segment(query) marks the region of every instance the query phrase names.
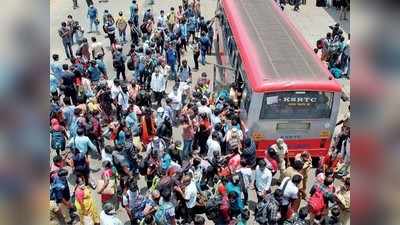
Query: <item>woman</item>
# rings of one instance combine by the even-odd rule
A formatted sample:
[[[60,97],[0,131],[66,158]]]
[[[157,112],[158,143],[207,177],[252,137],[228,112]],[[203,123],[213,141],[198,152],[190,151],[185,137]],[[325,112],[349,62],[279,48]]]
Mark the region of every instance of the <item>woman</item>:
[[[102,195],[101,196],[101,201],[103,205],[109,202],[113,203],[112,202],[113,200],[116,187],[115,186],[116,182],[115,181],[115,175],[112,170],[112,165],[111,161],[106,161],[102,162],[103,170],[101,174],[101,180],[102,180],[101,184],[98,185],[99,189],[98,194]]]
[[[80,218],[80,224],[83,225],[90,224],[90,221],[94,223],[96,225],[100,225],[100,220],[99,215],[94,202],[91,191],[85,184],[84,180],[79,178],[77,180],[77,186],[75,192],[75,203],[74,203]]]
[[[138,85],[136,80],[132,80],[131,83],[130,88],[128,90],[129,98],[134,100],[135,102],[138,95],[140,90],[140,86]]]
[[[84,59],[84,60],[89,61],[90,61],[90,55],[91,55],[89,50],[89,46],[87,38],[83,38],[81,43],[78,49],[78,53],[79,51],[82,55]]]
[[[182,114],[183,116],[182,121],[181,119],[182,129],[183,149],[181,158],[184,160],[190,159],[189,158],[190,156],[192,151],[192,147],[194,135],[194,128],[191,119],[190,119],[188,114]]]
[[[63,151],[65,150],[66,140],[68,137],[65,127],[61,125],[60,124],[58,120],[59,119],[54,118],[52,119],[51,120],[51,128],[50,132],[51,136],[51,145],[52,149],[56,150],[57,155],[60,155],[60,151],[64,152]]]
[[[120,123],[120,125],[119,125],[116,138],[114,142],[117,151],[121,151],[123,150],[126,143],[126,137],[128,132],[128,128],[126,127],[125,123]]]

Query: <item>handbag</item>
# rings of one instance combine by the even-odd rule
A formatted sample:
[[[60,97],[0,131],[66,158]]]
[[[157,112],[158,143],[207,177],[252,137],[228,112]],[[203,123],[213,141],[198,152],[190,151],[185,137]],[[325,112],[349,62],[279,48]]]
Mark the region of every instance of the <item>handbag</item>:
[[[110,177],[108,185],[106,187],[102,192],[102,194],[109,195],[114,195],[115,193],[115,181],[111,178]],[[99,191],[101,187],[102,188],[104,184],[104,180],[102,179],[98,181],[98,185],[97,186],[99,189]]]

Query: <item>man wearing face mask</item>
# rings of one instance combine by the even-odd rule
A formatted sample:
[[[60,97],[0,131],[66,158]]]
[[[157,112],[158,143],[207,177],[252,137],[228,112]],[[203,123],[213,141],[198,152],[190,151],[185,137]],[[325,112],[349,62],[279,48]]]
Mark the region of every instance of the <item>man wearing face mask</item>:
[[[286,144],[282,138],[278,138],[276,141],[276,143],[271,146],[272,150],[273,148],[277,154],[279,158],[279,162],[280,180],[281,180],[281,182],[284,177],[283,175],[286,168],[286,161],[289,162],[288,155],[288,148]]]
[[[180,110],[182,106],[182,94],[180,90],[179,89],[178,85],[176,85],[173,87],[173,91],[167,96],[172,100],[171,105],[172,109],[173,109],[171,117],[172,122],[175,127],[177,124],[177,118],[179,115]]]
[[[125,84],[121,85],[121,90],[117,96],[117,119],[119,120],[121,119],[123,115],[125,115],[129,107],[129,98],[128,89],[126,85]]]

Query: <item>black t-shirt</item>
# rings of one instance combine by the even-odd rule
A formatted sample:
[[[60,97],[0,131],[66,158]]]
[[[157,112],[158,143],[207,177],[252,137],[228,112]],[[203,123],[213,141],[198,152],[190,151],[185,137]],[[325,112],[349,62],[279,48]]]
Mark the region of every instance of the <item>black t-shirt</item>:
[[[61,189],[59,188],[55,188],[54,191],[54,195],[56,203],[62,203],[63,198],[64,199],[68,201],[70,200],[70,192],[68,184],[66,179],[57,178],[57,179],[58,180],[53,182],[58,182],[63,184],[64,186],[65,187]]]
[[[63,75],[62,76],[63,85],[71,87],[75,86],[74,85],[74,81],[75,75],[70,71],[64,71]]]

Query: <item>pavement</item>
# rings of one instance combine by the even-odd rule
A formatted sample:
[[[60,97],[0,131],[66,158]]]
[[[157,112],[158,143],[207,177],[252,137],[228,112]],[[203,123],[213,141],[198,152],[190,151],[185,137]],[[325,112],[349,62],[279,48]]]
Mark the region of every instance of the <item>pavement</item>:
[[[325,35],[328,30],[328,26],[336,23],[337,19],[334,10],[330,9],[316,8],[314,1],[309,1],[307,5],[302,5],[300,12],[295,12],[290,9],[293,7],[286,7],[285,12],[292,20],[301,33],[302,33],[312,48],[314,47],[316,40]],[[78,0],[79,9],[72,10],[72,0],[52,0],[50,3],[50,56],[55,53],[59,54],[62,61],[66,61],[63,46],[57,32],[62,21],[66,20],[68,14],[72,15],[75,20],[78,20],[85,31],[89,30],[89,22],[86,16],[87,12],[87,8],[86,1]],[[104,9],[108,9],[114,16],[122,10],[125,16],[129,17],[129,12],[130,0],[110,0],[106,3],[100,3],[96,0],[93,2],[98,10],[100,19],[103,16]],[[150,6],[147,4],[148,0],[138,0],[139,4],[140,21],[144,12],[144,9],[151,8],[157,18],[159,10],[164,9],[167,13],[171,6],[177,7],[182,2],[179,0],[154,0],[155,4]],[[200,65],[200,71],[193,71],[193,82],[194,84],[202,72],[206,72],[210,78],[213,71],[213,63],[217,63],[214,56],[208,56],[206,66]],[[217,5],[217,0],[202,0],[201,10],[207,20],[212,17]],[[100,177],[101,162],[91,159],[92,177],[95,180]],[[110,79],[115,77],[112,66],[111,54],[109,50],[104,57]],[[85,32],[85,37],[90,41],[90,37],[93,35],[107,47],[109,42],[104,33],[98,34],[88,34]],[[124,209],[120,208],[117,212],[120,219],[127,225],[130,223]],[[256,201],[256,196],[254,191],[249,192],[250,209],[252,209]],[[194,67],[191,50],[189,48],[188,51],[182,58],[187,58],[190,66]],[[349,80],[339,81],[343,86],[346,93],[350,92]],[[98,210],[101,211],[101,206],[100,197],[93,191]],[[174,139],[180,139],[180,129],[174,129]],[[248,225],[258,224],[254,220],[253,212],[249,220]],[[314,178],[313,171],[308,182],[308,187],[311,187]],[[348,32],[349,25],[348,21],[343,21],[344,30]],[[144,180],[140,179],[139,186],[141,187],[145,186]],[[173,84],[169,81],[167,92],[171,90]],[[124,46],[124,52],[127,52],[129,48],[129,43]],[[74,45],[72,51],[76,51],[78,45]],[[128,80],[132,79],[132,75],[127,75]],[[70,178],[72,190],[74,182]],[[207,220],[207,224],[213,224],[213,223]],[[344,103],[342,108],[347,108]],[[346,111],[342,109],[342,114]],[[129,33],[127,36],[129,42]]]

